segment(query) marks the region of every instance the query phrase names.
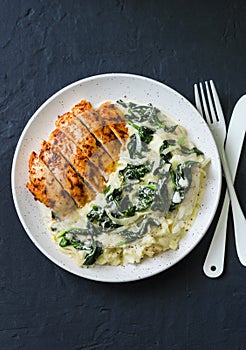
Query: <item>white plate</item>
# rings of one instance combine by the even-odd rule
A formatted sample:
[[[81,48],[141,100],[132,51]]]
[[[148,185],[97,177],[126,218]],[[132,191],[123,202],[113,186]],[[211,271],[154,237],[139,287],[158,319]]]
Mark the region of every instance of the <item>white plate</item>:
[[[159,82],[144,77],[128,74],[105,74],[87,78],[74,83],[62,89],[46,101],[34,114],[24,129],[17,146],[13,162],[12,173],[12,189],[14,201],[18,215],[23,226],[33,243],[52,261],[64,269],[79,276],[93,280],[111,282],[125,282],[145,278],[158,273],[170,267],[186,256],[198,243],[206,232],[214,216],[220,196],[221,184],[221,170],[218,152],[213,138],[207,126],[197,111],[187,100],[174,90]],[[24,185],[28,182],[28,162],[30,154],[33,150],[39,152],[42,139],[46,139],[54,127],[56,117],[68,111],[82,99],[88,99],[94,106],[106,100],[114,101],[122,99],[141,102],[146,104],[150,102],[175,119],[187,129],[190,138],[198,148],[203,150],[206,157],[211,158],[204,196],[199,213],[191,229],[182,240],[177,251],[167,251],[151,259],[146,257],[141,264],[122,267],[100,266],[85,269],[77,266],[74,260],[59,251],[52,240],[50,234],[44,224],[40,212],[39,205]]]

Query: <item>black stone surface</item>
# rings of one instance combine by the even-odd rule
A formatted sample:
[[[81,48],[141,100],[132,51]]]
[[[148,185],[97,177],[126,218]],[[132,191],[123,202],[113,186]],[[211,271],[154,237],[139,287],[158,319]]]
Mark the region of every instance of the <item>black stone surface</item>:
[[[193,102],[193,82],[212,78],[217,84],[228,124],[233,107],[240,96],[246,93],[246,1],[184,1],[180,0],[152,1],[121,0],[109,1],[90,0],[84,1],[0,1],[0,155],[1,159],[0,180],[0,349],[76,349],[91,350],[114,349],[220,350],[224,349],[241,350],[246,349],[246,268],[239,263],[234,245],[233,227],[231,212],[229,218],[225,268],[224,275],[214,281],[203,274],[202,267],[218,217],[218,212],[205,237],[187,257],[170,269],[149,279],[125,284],[113,284],[99,283],[77,277],[57,267],[38,251],[26,234],[19,221],[13,204],[10,185],[10,173],[15,146],[26,123],[39,106],[55,92],[73,81],[96,74],[108,72],[130,72],[154,78],[172,87]],[[244,147],[235,187],[245,213],[245,181],[246,173]]]

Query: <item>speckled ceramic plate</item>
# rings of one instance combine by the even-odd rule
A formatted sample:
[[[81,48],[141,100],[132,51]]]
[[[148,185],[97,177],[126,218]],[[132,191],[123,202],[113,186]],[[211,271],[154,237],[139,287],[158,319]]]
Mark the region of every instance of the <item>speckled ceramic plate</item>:
[[[221,172],[219,156],[214,140],[207,126],[197,111],[187,100],[174,90],[159,82],[144,77],[128,74],[117,74],[113,73],[90,77],[74,83],[64,88],[51,97],[37,110],[24,129],[17,146],[13,162],[12,173],[12,188],[14,201],[18,215],[23,226],[30,238],[40,251],[56,264],[68,271],[82,277],[98,281],[115,282],[124,282],[136,280],[151,276],[169,268],[186,256],[198,243],[206,232],[214,216],[220,196],[221,184]],[[40,213],[39,205],[24,185],[28,182],[28,162],[30,154],[33,150],[38,153],[42,139],[46,139],[54,127],[56,117],[68,111],[82,99],[88,99],[94,106],[106,100],[115,101],[119,99],[134,100],[145,104],[150,102],[175,119],[187,129],[190,138],[198,147],[204,151],[206,157],[211,158],[205,192],[199,213],[191,229],[182,240],[177,251],[167,251],[151,259],[146,257],[141,264],[122,267],[100,266],[85,269],[77,266],[75,261],[58,250],[51,238],[50,233],[45,226]]]

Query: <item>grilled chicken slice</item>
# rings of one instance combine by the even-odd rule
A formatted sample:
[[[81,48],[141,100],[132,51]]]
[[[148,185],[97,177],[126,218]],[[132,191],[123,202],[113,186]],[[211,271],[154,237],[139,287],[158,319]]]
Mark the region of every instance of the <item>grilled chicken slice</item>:
[[[113,104],[110,102],[105,102],[99,107],[98,112],[104,122],[109,126],[124,147],[126,143],[128,138],[128,130],[126,126],[127,121],[126,120],[123,113],[121,112],[117,106],[117,105]]]
[[[84,111],[92,109],[92,107],[91,103],[85,100],[82,100],[72,108],[75,109],[79,112],[77,113],[83,113]]]
[[[71,113],[67,113],[57,119],[56,124],[57,129],[52,132],[49,137],[48,142],[44,141],[39,156],[33,151],[30,157],[29,166],[30,181],[26,186],[31,192],[35,198],[50,208],[59,216],[63,216],[76,209],[76,204],[80,207],[84,206],[87,202],[95,198],[97,192],[102,193],[105,187],[104,179],[107,180],[110,173],[115,170],[115,165],[119,158],[121,145],[125,145],[128,134],[124,116],[117,107],[109,102],[102,104],[97,113],[88,101],[83,100],[73,108]]]
[[[85,155],[100,171],[106,180],[108,179],[108,175],[114,170],[114,164],[111,158],[108,154],[99,144],[89,131],[73,113],[68,112],[63,115],[58,117],[56,121],[56,126],[59,130],[63,132],[82,150]]]
[[[64,133],[57,129],[55,129],[50,135],[48,140],[52,146],[54,150],[61,153],[62,155],[78,173],[84,180],[89,186],[87,187],[89,194],[89,198],[95,198],[95,192],[99,192],[102,193],[104,189],[104,180],[100,173],[99,173],[97,168],[92,164],[84,154],[79,147],[77,147],[75,143],[68,138]]]
[[[60,183],[63,187],[70,195],[76,203],[78,207],[82,207],[93,198],[90,197],[90,191],[88,191],[87,186],[82,178],[78,174],[70,165],[66,160],[66,159],[62,157],[60,153],[55,151],[52,147],[50,143],[43,141],[41,148],[40,154],[40,158],[45,164]]]
[[[72,211],[76,209],[75,202],[63,188],[39,157],[35,152],[32,152],[30,156],[29,163],[29,174],[30,182],[26,184],[26,186],[34,196],[34,198],[53,210],[56,215],[63,217]]]
[[[109,126],[105,124],[105,122],[98,113],[94,110],[90,110],[80,113],[78,107],[74,107],[72,110],[76,116],[89,130],[103,146],[114,161],[118,161],[121,147],[121,144]]]

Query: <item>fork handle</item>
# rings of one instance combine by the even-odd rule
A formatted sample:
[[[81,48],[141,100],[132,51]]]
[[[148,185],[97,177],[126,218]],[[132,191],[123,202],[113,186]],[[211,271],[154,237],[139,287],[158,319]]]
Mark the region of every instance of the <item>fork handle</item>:
[[[230,201],[228,191],[226,191],[222,209],[220,215],[208,252],[203,266],[203,271],[208,277],[213,278],[219,277],[222,273],[224,268],[224,259],[226,242],[227,224],[229,205]]]
[[[238,200],[231,178],[231,176],[226,157],[225,152],[223,147],[220,151],[221,159],[224,172],[231,201],[232,210],[233,216],[234,227],[235,241],[238,257],[241,263],[246,267],[246,221]]]

